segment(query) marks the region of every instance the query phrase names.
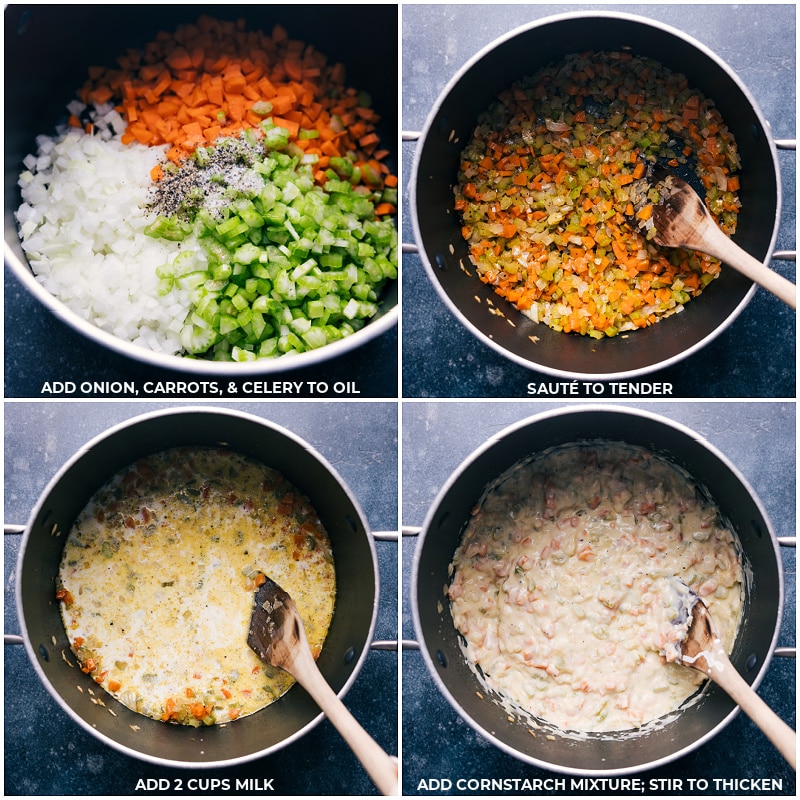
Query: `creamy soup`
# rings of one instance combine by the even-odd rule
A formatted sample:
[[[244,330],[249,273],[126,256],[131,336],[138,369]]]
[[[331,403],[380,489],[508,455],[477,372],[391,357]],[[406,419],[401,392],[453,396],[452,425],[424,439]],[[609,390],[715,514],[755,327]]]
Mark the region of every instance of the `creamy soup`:
[[[453,619],[464,640],[465,657],[481,672],[488,687],[514,706],[561,729],[584,732],[608,732],[634,729],[677,709],[699,689],[703,675],[674,661],[674,643],[681,633],[676,576],[690,586],[708,606],[726,649],[731,650],[742,610],[743,580],[738,547],[716,508],[694,483],[672,465],[646,451],[621,444],[601,443],[560,448],[515,468],[489,489],[473,513],[451,566],[450,602]]]
[[[174,449],[142,459],[115,476],[94,495],[69,532],[60,567],[57,594],[66,631],[81,668],[124,705],[148,717],[195,726],[228,722],[264,707],[287,691],[294,679],[261,661],[246,643],[255,590],[267,574],[294,598],[315,657],[320,652],[334,611],[335,575],[330,540],[309,501],[273,469],[222,448]]]

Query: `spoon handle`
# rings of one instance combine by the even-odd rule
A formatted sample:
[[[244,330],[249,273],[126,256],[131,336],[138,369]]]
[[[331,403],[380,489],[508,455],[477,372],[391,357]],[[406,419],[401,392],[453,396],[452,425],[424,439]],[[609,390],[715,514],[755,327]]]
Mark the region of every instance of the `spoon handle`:
[[[796,734],[761,698],[736,670],[721,648],[715,652],[708,673],[710,678],[726,691],[730,696],[771,741],[792,767],[796,771]]]
[[[296,654],[290,670],[297,681],[310,695],[348,744],[371,778],[383,795],[393,796],[398,794],[398,767],[396,761],[384,751],[364,729],[352,715],[324,678],[308,648],[300,648]]]
[[[796,310],[797,304],[796,298],[797,294],[796,285],[749,254],[725,235],[713,222],[709,222],[704,238],[706,246],[701,248],[711,255],[715,256],[776,296],[792,308]]]

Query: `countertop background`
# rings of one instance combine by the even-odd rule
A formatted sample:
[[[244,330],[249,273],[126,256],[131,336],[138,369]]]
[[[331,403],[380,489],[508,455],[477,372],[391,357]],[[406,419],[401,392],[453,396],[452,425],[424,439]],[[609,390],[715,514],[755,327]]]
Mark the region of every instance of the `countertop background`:
[[[646,410],[689,427],[723,453],[737,467],[760,498],[777,536],[795,536],[796,493],[795,410],[793,403],[656,403],[646,404]],[[558,777],[556,773],[525,764],[491,745],[461,718],[439,692],[420,653],[407,650],[402,661],[403,708],[404,790],[407,794],[426,794],[417,790],[420,780],[436,778],[465,779]],[[474,450],[507,426],[533,415],[565,404],[493,402],[460,403],[431,401],[404,404],[402,417],[403,525],[421,527],[442,486]],[[780,795],[795,796],[795,774],[752,721],[741,713],[706,745],[666,766],[638,774],[646,782],[652,778],[775,778],[783,781]],[[795,726],[796,700],[796,666],[794,658],[774,657],[758,693],[790,726]],[[794,548],[782,547],[786,597],[779,643],[782,648],[796,645],[796,560]],[[406,536],[402,542],[403,584],[402,628],[404,640],[416,639],[411,612],[410,586],[417,540]],[[714,791],[713,785],[704,795],[750,795],[750,792]]]
[[[485,5],[407,4],[402,7],[402,125],[404,132],[421,132],[443,88],[470,58],[499,37],[520,26],[546,16],[574,11],[606,10],[635,14],[668,24],[699,40],[728,64],[748,88],[770,126],[775,139],[794,139],[796,132],[795,106],[796,96],[795,5],[760,4],[595,4],[567,5],[538,3]],[[406,254],[403,259],[402,308],[403,393],[405,397],[469,397],[508,398],[525,397],[528,382],[548,380],[547,376],[517,364],[495,352],[461,325],[433,288],[418,254]],[[731,326],[699,352],[677,364],[646,376],[645,380],[672,382],[676,397],[795,397],[795,313],[761,288]],[[776,250],[795,250],[795,197],[796,155],[794,151],[778,151],[783,190],[783,204]],[[414,242],[407,187],[418,142],[410,141],[403,144],[404,243]],[[795,281],[795,263],[775,260],[769,266]]]
[[[372,795],[377,793],[366,773],[327,718],[303,737],[278,752],[237,767],[192,770],[160,768],[116,752],[79,727],[50,696],[33,670],[22,645],[6,645],[4,695],[5,795],[102,796],[145,794],[134,790],[140,778],[183,778],[227,778],[234,784],[236,778],[273,779],[272,795]],[[268,419],[300,436],[328,460],[356,496],[372,531],[397,531],[397,415],[394,403],[297,403],[226,404],[225,408],[236,408]],[[66,460],[89,440],[116,423],[160,407],[164,404],[91,402],[87,403],[5,403],[5,524],[25,524],[42,490]],[[395,755],[398,747],[398,652],[371,649],[354,684],[343,700],[353,714],[388,753]],[[397,641],[398,547],[393,541],[376,541],[381,591],[374,641]],[[21,536],[4,536],[4,633],[20,633],[15,597],[15,571]]]
[[[507,424],[564,403],[508,400],[525,397],[527,383],[549,379],[504,359],[464,330],[436,294],[417,255],[403,256],[401,325],[352,355],[318,369],[294,370],[281,378],[356,382],[374,402],[225,402],[225,406],[262,415],[303,437],[333,464],[357,496],[373,531],[421,526],[443,483],[470,453]],[[656,19],[679,28],[711,48],[736,71],[758,102],[777,139],[795,138],[796,17],[795,4],[681,5],[543,4],[459,5],[403,3],[402,8],[402,129],[419,132],[445,84],[477,51],[514,27],[551,14],[576,10],[615,9]],[[761,289],[726,333],[688,360],[649,378],[673,384],[678,397],[713,401],[641,404],[695,429],[736,463],[760,497],[779,537],[796,535],[796,329],[794,313]],[[4,647],[5,795],[131,795],[139,778],[211,777],[274,779],[274,795],[372,796],[375,788],[329,722],[324,721],[291,747],[238,768],[192,772],[160,768],[117,754],[73,723],[44,689],[20,645]],[[160,402],[34,402],[46,380],[141,381],[187,379],[186,375],[152,369],[108,352],[81,337],[42,308],[5,269],[5,451],[4,522],[23,524],[49,479],[81,445],[116,422],[171,404]],[[461,719],[437,690],[413,644],[401,653],[371,651],[345,703],[388,752],[398,752],[398,659],[401,663],[404,792],[415,796],[419,780],[433,778],[552,778],[557,774],[529,766],[492,747]],[[783,795],[795,796],[795,776],[749,719],[742,715],[695,753],[640,777],[775,778],[783,780]],[[403,640],[414,641],[409,589],[417,538],[407,535],[400,544],[376,542],[382,589],[375,640],[396,640],[399,615]],[[775,658],[758,692],[794,727],[796,710],[796,666],[793,658]],[[795,249],[796,153],[778,151],[784,198],[776,249]],[[16,562],[21,536],[4,536],[4,632],[19,633],[14,594]],[[796,645],[796,550],[781,548],[787,596],[779,645]],[[403,198],[407,200],[415,143],[402,145]],[[404,242],[413,240],[407,203],[401,221]],[[794,281],[794,263],[775,261],[772,266]],[[403,350],[402,381],[397,374],[397,346]],[[404,474],[398,487],[398,445]]]

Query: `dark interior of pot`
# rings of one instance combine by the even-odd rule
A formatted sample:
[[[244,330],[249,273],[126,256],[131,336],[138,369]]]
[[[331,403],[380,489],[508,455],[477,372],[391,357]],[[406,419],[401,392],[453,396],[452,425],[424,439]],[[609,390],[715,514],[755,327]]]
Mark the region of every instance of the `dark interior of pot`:
[[[5,107],[14,111],[5,120],[4,235],[19,270],[27,269],[27,261],[20,245],[14,213],[21,201],[17,183],[24,158],[35,149],[35,137],[42,134],[53,135],[56,124],[66,122],[66,106],[86,80],[89,65],[114,65],[117,58],[129,48],[141,48],[160,31],[195,21],[202,13],[222,19],[245,19],[249,29],[270,32],[275,24],[284,25],[290,37],[312,44],[332,62],[344,63],[350,84],[369,93],[382,117],[377,131],[392,152],[386,163],[396,172],[397,158],[397,10],[394,5],[316,5],[312,25],[306,6],[289,4],[222,5],[159,5],[157,14],[147,13],[136,5],[101,4],[97,5],[53,5],[41,6],[9,5],[5,10]],[[392,282],[376,320],[397,306],[397,285]],[[380,41],[380,58],[371,47],[353,46],[353,42]]]
[[[414,600],[419,624],[418,636],[437,683],[455,710],[477,731],[500,748],[525,761],[564,772],[604,774],[633,772],[665,763],[699,746],[735,712],[735,704],[717,686],[710,686],[699,701],[685,708],[675,719],[641,736],[588,735],[579,740],[561,734],[532,736],[525,721],[510,722],[507,710],[492,700],[464,658],[443,589],[449,584],[448,568],[473,507],[490,483],[512,466],[538,452],[563,444],[597,440],[617,441],[646,447],[684,468],[701,485],[705,487],[732,525],[743,548],[746,571],[755,576],[745,598],[743,620],[730,660],[750,684],[759,681],[770,660],[781,617],[783,579],[775,542],[760,504],[734,470],[696,436],[661,419],[618,411],[594,409],[556,414],[527,421],[500,435],[468,461],[448,484],[428,520],[416,555]]]
[[[622,49],[653,58],[671,69],[686,74],[691,84],[715,101],[739,145],[742,163],[740,194],[743,206],[735,241],[759,260],[768,257],[777,226],[778,189],[775,160],[763,123],[740,83],[713,57],[681,37],[643,21],[586,15],[547,22],[522,30],[489,49],[450,85],[430,118],[416,155],[412,204],[422,255],[433,283],[451,310],[482,341],[519,363],[553,374],[604,377],[647,372],[675,362],[712,339],[736,317],[748,300],[754,286],[730,267],[683,311],[643,330],[600,340],[577,335],[559,333],[529,320],[476,278],[453,206],[460,152],[470,138],[479,116],[496,98],[497,94],[517,79],[534,73],[540,67],[577,51]],[[503,314],[488,313],[492,306]]]
[[[81,453],[60,473],[39,501],[21,552],[19,572],[20,614],[40,672],[49,691],[73,717],[109,743],[133,755],[160,763],[176,762],[201,766],[248,759],[280,747],[297,737],[321,715],[318,707],[298,685],[262,711],[223,726],[194,728],[158,722],[126,709],[78,669],[71,654],[55,594],[55,580],[66,535],[88,498],[118,470],[145,455],[176,446],[227,446],[278,470],[311,500],[332,540],[337,576],[337,594],[334,615],[318,664],[328,682],[337,692],[354,680],[371,642],[377,602],[377,570],[374,549],[358,504],[332,470],[307,445],[284,430],[258,420],[221,412],[193,410],[152,416],[118,428]]]

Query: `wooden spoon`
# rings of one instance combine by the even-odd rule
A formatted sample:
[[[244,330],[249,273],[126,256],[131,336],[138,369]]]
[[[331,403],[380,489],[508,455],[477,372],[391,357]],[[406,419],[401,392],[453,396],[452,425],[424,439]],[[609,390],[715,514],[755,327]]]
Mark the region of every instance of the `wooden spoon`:
[[[277,584],[268,577],[256,592],[247,643],[262,660],[289,673],[303,687],[319,706],[349,745],[383,795],[398,795],[398,769],[396,761],[383,751],[355,719],[326,681],[316,664],[308,643],[303,624],[292,598]]]
[[[661,202],[654,203],[652,218],[657,234],[652,240],[662,246],[698,250],[719,259],[775,295],[792,308],[796,310],[796,286],[736,245],[718,226],[703,202],[689,184],[663,167],[654,167],[649,183],[661,193]]]
[[[693,591],[684,584],[682,594],[686,603],[686,612],[689,616],[685,637],[678,644],[676,661],[700,671],[720,686],[741,708],[772,742],[796,771],[796,733],[769,707],[740,675],[730,661],[715,630],[711,617],[706,606]]]

